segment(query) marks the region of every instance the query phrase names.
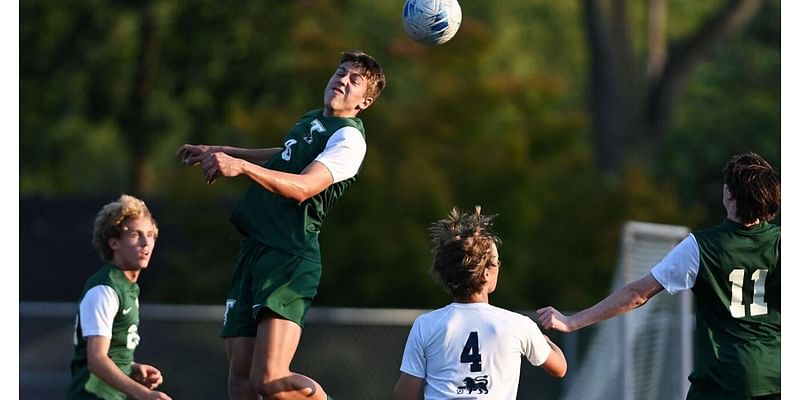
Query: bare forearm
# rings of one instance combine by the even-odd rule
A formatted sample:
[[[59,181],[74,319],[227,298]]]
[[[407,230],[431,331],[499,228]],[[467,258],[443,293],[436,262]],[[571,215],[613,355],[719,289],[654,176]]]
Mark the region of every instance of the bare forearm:
[[[647,299],[637,293],[628,286],[626,286],[616,291],[598,303],[569,317],[571,330],[577,330],[606,320],[636,308],[646,303]]]
[[[95,359],[89,362],[89,369],[91,373],[95,375],[103,381],[108,384],[133,398],[142,398],[148,394],[150,390],[137,382],[127,375],[108,357]]]
[[[242,167],[242,173],[269,191],[286,198],[294,200],[300,203],[311,197],[319,193],[333,183],[333,178],[328,169],[322,164],[318,162],[313,162],[300,174],[295,174],[272,170],[250,163],[245,163]]]
[[[608,319],[636,308],[644,304],[653,296],[660,292],[664,288],[652,275],[648,274],[646,276],[619,289],[595,305],[570,316],[566,316],[552,306],[548,306],[537,310],[537,315],[544,329],[551,329],[568,333]]]
[[[649,273],[644,277],[625,286],[619,289],[597,304],[570,317],[570,324],[574,330],[603,321],[634,309],[643,305],[651,298],[663,290],[662,285]]]
[[[264,148],[258,149],[240,148],[229,146],[211,146],[211,152],[223,152],[233,157],[242,159],[257,165],[262,165],[276,154],[277,154],[283,149],[278,147],[272,148]]]
[[[271,170],[259,166],[252,163],[248,163],[243,166],[243,173],[251,179],[269,191],[283,197],[295,200],[299,203],[310,197],[305,185],[304,185],[300,175]]]

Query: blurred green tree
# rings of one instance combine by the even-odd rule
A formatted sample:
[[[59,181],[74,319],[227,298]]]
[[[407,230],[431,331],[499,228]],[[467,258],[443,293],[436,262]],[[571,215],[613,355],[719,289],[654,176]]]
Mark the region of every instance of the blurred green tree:
[[[456,37],[443,46],[422,47],[404,36],[398,4],[365,0],[259,1],[234,5],[204,0],[83,1],[69,4],[30,0],[20,3],[20,171],[20,200],[37,196],[117,195],[124,191],[159,200],[169,211],[158,217],[167,245],[158,249],[164,260],[148,290],[149,300],[182,303],[221,303],[237,248],[236,233],[227,221],[230,208],[248,181],[228,178],[206,186],[196,168],[183,167],[173,158],[178,145],[188,142],[258,147],[279,146],[287,129],[307,110],[321,106],[323,89],[342,50],[357,47],[379,58],[386,70],[389,85],[376,104],[363,114],[369,147],[360,177],[328,217],[321,239],[325,268],[317,304],[380,307],[434,307],[448,299],[427,275],[430,259],[427,226],[452,208],[482,205],[486,212],[497,213],[504,270],[495,303],[514,308],[532,308],[550,302],[569,308],[583,306],[606,294],[616,259],[621,226],[629,219],[694,226],[711,218],[718,208],[718,170],[730,153],[749,146],[779,164],[779,30],[773,26],[780,3],[767,0],[747,30],[706,54],[710,62],[697,64],[685,78],[686,90],[675,107],[675,123],[666,129],[660,157],[622,159],[618,176],[607,176],[593,138],[595,116],[585,102],[592,92],[591,71],[598,56],[591,48],[594,31],[584,32],[588,3],[514,0],[462,2],[464,21]],[[739,2],[670,2],[670,37],[684,37],[718,8]],[[643,6],[627,22],[647,26]],[[644,48],[644,41],[630,34],[631,48]]]
[[[693,70],[722,42],[743,30],[761,10],[765,0],[739,0],[706,2],[691,6],[689,12],[668,13],[668,5],[672,4],[679,8],[687,6],[666,0],[651,0],[637,4],[623,0],[584,0],[586,32],[591,55],[590,82],[590,99],[592,115],[592,135],[597,165],[603,171],[618,175],[623,171],[625,157],[633,157],[649,164],[658,157],[678,100],[685,88]],[[644,27],[645,35],[632,34],[632,26]],[[680,20],[688,16],[690,29],[685,29]],[[631,22],[642,19],[647,22],[635,25]],[[679,27],[670,29],[675,22]]]

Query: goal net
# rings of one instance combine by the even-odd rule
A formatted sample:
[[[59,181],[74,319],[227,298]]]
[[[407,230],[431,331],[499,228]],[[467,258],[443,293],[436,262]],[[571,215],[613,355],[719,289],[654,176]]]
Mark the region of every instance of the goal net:
[[[691,291],[685,291],[673,296],[664,292],[654,297],[644,306],[598,324],[582,359],[570,367],[574,372],[566,384],[562,400],[605,400],[610,399],[633,400],[670,400],[685,399],[689,384],[687,379],[692,367],[692,336],[694,325]],[[688,235],[689,231],[687,227],[628,221],[622,236],[619,263],[613,278],[612,291],[642,277],[668,253],[674,246]]]

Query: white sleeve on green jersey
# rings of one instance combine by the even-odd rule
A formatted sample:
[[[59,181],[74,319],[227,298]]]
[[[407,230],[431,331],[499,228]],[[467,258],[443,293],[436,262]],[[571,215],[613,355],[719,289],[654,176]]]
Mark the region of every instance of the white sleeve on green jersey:
[[[85,295],[80,304],[80,322],[82,333],[84,337],[93,336],[98,336],[111,337],[114,318],[119,308],[119,299],[114,289],[106,285],[98,285],[88,290]]]
[[[673,294],[692,288],[695,283],[699,268],[700,258],[699,251],[699,247],[695,238],[691,233],[689,236],[682,241],[674,248],[655,266],[651,270],[651,274],[664,288],[668,293]]]
[[[325,150],[314,159],[325,165],[331,173],[333,178],[333,183],[340,182],[355,176],[366,154],[366,143],[360,131],[353,127],[347,126],[341,128],[334,133],[328,141]]]

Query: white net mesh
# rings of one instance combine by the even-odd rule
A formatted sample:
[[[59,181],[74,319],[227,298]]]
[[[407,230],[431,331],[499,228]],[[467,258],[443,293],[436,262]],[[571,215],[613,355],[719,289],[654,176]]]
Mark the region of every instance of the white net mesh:
[[[584,356],[576,365],[569,365],[574,372],[570,378],[562,400],[604,400],[608,399],[637,400],[663,400],[684,399],[688,388],[688,375],[691,368],[691,332],[694,322],[694,317],[691,311],[691,294],[689,290],[674,296],[663,293],[652,298],[645,306],[599,324]],[[620,262],[613,279],[612,291],[647,274],[676,244],[687,236],[690,231],[685,227],[631,221],[626,224],[621,245]]]

